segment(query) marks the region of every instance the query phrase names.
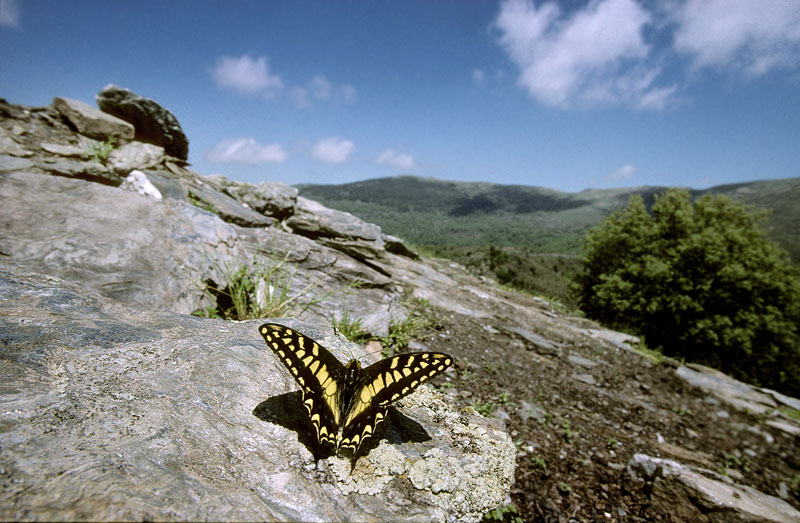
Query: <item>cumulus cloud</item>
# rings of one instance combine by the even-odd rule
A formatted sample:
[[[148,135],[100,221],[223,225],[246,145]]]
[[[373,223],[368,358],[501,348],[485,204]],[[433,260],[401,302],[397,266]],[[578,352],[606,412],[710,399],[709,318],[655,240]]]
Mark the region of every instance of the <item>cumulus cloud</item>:
[[[314,76],[306,86],[295,86],[290,89],[290,97],[298,107],[304,108],[311,107],[315,101],[329,101],[327,100],[340,101],[348,104],[355,102],[356,96],[356,92],[355,88],[348,84],[336,85],[323,75],[319,74]]]
[[[320,161],[328,163],[342,163],[346,162],[353,151],[355,147],[352,141],[338,137],[329,137],[318,141],[312,146],[311,153],[312,157]]]
[[[529,0],[504,0],[494,25],[500,32],[500,43],[519,70],[518,83],[540,102],[556,107],[590,106],[614,104],[630,104],[643,108],[660,108],[668,102],[669,87],[654,85],[659,69],[645,64],[651,48],[643,36],[645,26],[652,23],[652,16],[633,0],[592,0],[584,7],[566,15],[555,2],[543,2],[538,6]]]
[[[800,64],[800,7],[797,0],[772,0],[766,1],[740,0],[689,0],[675,6],[672,13],[677,25],[674,42],[675,50],[692,56],[694,67],[723,67],[732,66],[753,75],[761,74],[778,67],[796,66]]]
[[[608,180],[621,180],[633,178],[635,174],[635,166],[631,164],[627,164],[613,172],[608,175]]]
[[[283,163],[289,156],[280,144],[258,144],[254,138],[245,137],[222,141],[204,155],[209,162],[220,163],[256,164],[269,163]]]
[[[0,3],[0,26],[3,26],[15,28],[19,26],[20,20],[20,9],[17,0],[2,0]]]
[[[261,57],[253,58],[247,55],[237,57],[224,56],[217,61],[211,72],[214,80],[220,87],[227,88],[250,94],[264,94],[269,95],[273,94],[282,87],[283,83],[280,76],[270,73],[267,57]]]
[[[379,154],[376,160],[376,163],[383,164],[406,170],[412,168],[414,164],[414,160],[412,156],[407,154],[396,153],[393,149],[388,149]]]

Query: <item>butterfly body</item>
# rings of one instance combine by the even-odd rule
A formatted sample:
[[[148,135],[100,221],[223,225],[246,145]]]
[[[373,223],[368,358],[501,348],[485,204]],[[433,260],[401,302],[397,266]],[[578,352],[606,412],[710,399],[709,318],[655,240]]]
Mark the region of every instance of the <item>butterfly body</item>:
[[[378,425],[386,418],[387,410],[391,403],[409,394],[425,381],[439,374],[452,364],[452,357],[442,353],[424,352],[399,355],[384,359],[363,369],[355,359],[344,365],[328,350],[297,331],[278,324],[265,324],[258,328],[267,344],[282,361],[300,387],[302,394],[302,401],[315,428],[318,445],[331,448],[338,454],[349,454],[355,457],[364,441],[373,436]]]

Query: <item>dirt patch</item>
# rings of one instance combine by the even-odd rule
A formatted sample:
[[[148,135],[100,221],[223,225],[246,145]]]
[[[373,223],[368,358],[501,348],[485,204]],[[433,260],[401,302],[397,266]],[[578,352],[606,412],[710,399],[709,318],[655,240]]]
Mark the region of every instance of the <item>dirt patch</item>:
[[[800,456],[797,439],[764,424],[765,417],[734,411],[675,376],[676,362],[653,363],[638,353],[623,350],[602,341],[557,330],[558,323],[597,328],[593,323],[564,316],[542,325],[525,325],[535,335],[526,337],[508,330],[513,307],[495,306],[491,318],[478,318],[441,311],[434,313],[435,322],[426,328],[421,340],[427,349],[451,353],[456,359],[456,371],[441,388],[481,413],[502,418],[518,449],[516,476],[511,497],[525,521],[673,521],[673,517],[651,502],[646,486],[629,478],[625,467],[636,452],[713,470],[775,497],[782,490],[790,504],[799,508]],[[535,305],[530,298],[509,293],[505,297],[528,308]]]

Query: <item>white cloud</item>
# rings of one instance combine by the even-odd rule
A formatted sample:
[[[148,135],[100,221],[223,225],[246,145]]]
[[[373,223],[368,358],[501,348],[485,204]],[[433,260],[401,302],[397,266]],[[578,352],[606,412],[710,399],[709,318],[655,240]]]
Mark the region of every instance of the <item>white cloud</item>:
[[[733,66],[753,75],[762,74],[774,68],[800,65],[800,6],[796,0],[689,0],[673,7],[673,16],[678,25],[675,34],[675,49],[692,56],[695,68]]]
[[[634,0],[591,0],[588,5],[568,15],[564,14],[558,4],[551,2],[541,3],[538,7],[529,0],[504,0],[494,24],[501,32],[500,42],[519,70],[518,83],[540,102],[556,107],[590,106],[614,104],[628,104],[642,108],[656,108],[665,105],[674,88],[653,85],[660,70],[644,64],[651,50],[643,35],[644,27],[652,23],[651,15]]]
[[[279,75],[270,74],[267,58],[263,57],[252,58],[247,55],[237,57],[224,56],[218,60],[211,72],[215,81],[220,87],[233,89],[250,94],[259,94],[272,95],[282,87],[283,83]]]
[[[290,89],[289,95],[298,107],[303,108],[311,107],[315,101],[341,101],[349,104],[355,102],[356,96],[356,92],[355,88],[348,84],[336,85],[323,75],[319,74],[314,76],[306,86],[295,86]]]
[[[217,163],[261,164],[264,163],[283,163],[289,156],[280,144],[268,144],[262,145],[257,143],[255,139],[248,137],[244,138],[231,139],[222,141],[209,151],[205,155],[207,161]]]
[[[633,178],[635,174],[635,166],[631,164],[627,164],[613,172],[609,174],[607,178],[610,180],[621,180]]]
[[[355,147],[352,141],[337,137],[330,137],[316,142],[311,149],[311,153],[314,158],[320,161],[328,163],[342,163],[346,162],[353,151]]]
[[[483,70],[479,69],[474,69],[472,73],[472,78],[473,82],[477,85],[479,85],[483,84],[486,78],[485,72]]]
[[[376,163],[383,164],[406,170],[412,168],[414,164],[414,158],[407,154],[396,153],[393,149],[388,149],[379,154],[376,160]]]
[[[0,26],[6,26],[15,28],[19,26],[20,20],[20,9],[17,0],[2,0],[0,3]]]

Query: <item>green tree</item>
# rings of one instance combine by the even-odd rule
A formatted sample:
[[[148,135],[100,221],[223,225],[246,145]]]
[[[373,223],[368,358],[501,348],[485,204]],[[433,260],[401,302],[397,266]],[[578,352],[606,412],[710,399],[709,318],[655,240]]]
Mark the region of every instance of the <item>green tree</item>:
[[[800,278],[783,250],[766,238],[761,225],[765,215],[723,196],[705,196],[692,204],[687,190],[670,190],[657,198],[649,215],[640,196],[632,197],[627,207],[614,213],[588,233],[584,241],[584,270],[576,281],[581,310],[610,327],[642,334],[650,346],[660,348],[664,353],[711,365],[744,380],[771,387],[796,396],[800,394]]]

